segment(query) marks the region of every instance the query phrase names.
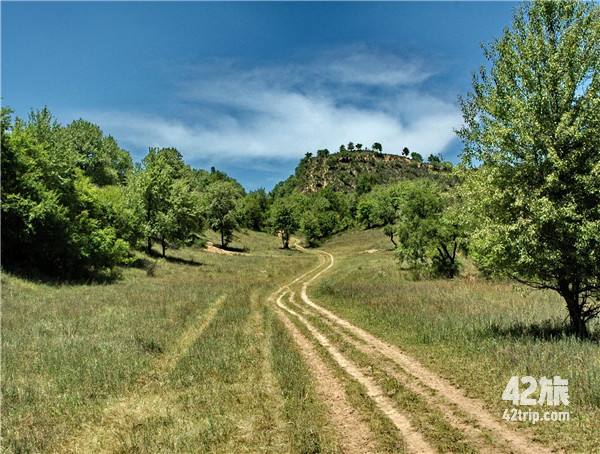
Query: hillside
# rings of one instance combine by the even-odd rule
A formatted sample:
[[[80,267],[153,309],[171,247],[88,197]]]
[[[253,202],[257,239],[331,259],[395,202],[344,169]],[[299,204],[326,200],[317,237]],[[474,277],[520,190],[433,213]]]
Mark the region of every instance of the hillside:
[[[292,192],[311,193],[326,187],[330,188],[337,192],[355,192],[359,194],[368,192],[374,185],[408,179],[428,177],[445,180],[449,177],[449,163],[438,163],[434,165],[420,162],[398,155],[388,154],[368,150],[366,151],[347,151],[331,154],[321,153],[317,156],[313,156],[309,153],[301,160],[292,176],[275,186],[273,193],[276,197],[285,195]]]

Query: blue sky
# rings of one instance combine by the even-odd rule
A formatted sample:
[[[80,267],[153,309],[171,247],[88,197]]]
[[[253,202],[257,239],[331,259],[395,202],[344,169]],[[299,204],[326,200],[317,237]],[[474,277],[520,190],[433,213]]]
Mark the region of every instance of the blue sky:
[[[469,90],[472,70],[485,63],[479,42],[489,42],[511,23],[513,2],[330,2],[9,2],[1,1],[1,87],[3,104],[12,107],[19,116],[26,117],[31,109],[47,105],[63,125],[81,117],[97,124],[139,162],[150,146],[175,146],[193,167],[223,169],[249,189],[264,187],[268,190],[292,173],[300,157],[323,147],[335,151],[341,144],[351,141],[369,146],[376,141],[383,144],[384,152],[397,153],[405,146],[426,156],[440,152],[454,162],[461,145],[452,130],[462,123],[457,97]]]

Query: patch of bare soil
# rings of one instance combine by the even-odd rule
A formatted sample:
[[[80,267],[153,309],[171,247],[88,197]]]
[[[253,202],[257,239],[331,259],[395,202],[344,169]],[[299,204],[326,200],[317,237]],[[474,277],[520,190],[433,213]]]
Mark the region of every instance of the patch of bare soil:
[[[206,251],[212,253],[222,254],[227,255],[249,255],[249,254],[242,252],[234,251],[215,246],[213,242],[207,241],[206,244]]]
[[[306,327],[320,345],[324,347],[339,366],[349,375],[364,386],[369,397],[374,401],[376,405],[390,420],[400,432],[404,440],[409,451],[416,453],[432,453],[436,451],[425,441],[423,437],[414,427],[409,420],[396,406],[392,399],[385,395],[384,391],[376,384],[374,380],[363,373],[358,365],[344,356],[336,347],[332,345],[324,335],[320,332],[301,315],[285,306],[281,301],[283,294],[277,300],[278,306],[292,315],[298,318]]]

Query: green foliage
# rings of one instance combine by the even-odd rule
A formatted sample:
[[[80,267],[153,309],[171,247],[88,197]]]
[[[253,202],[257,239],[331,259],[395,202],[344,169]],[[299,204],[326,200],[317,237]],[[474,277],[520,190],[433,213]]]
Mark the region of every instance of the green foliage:
[[[369,173],[361,173],[358,178],[356,186],[356,194],[361,195],[370,192],[374,186],[381,183],[381,179],[375,174]]]
[[[301,225],[302,233],[304,234],[309,246],[315,246],[319,244],[319,241],[323,236],[320,226],[319,219],[315,216],[314,212],[309,210],[303,213],[301,220]]]
[[[151,148],[130,179],[128,194],[129,198],[128,203],[135,216],[139,232],[146,238],[148,252],[150,252],[153,238],[158,239],[161,243],[163,256],[168,242],[177,244],[190,242],[194,233],[202,229],[199,195],[194,186],[193,174],[187,165],[183,161],[181,154],[174,148]]]
[[[456,256],[458,247],[464,242],[464,232],[456,214],[457,210],[452,208],[450,194],[444,194],[438,184],[430,180],[403,181],[397,188],[399,200],[399,219],[396,228],[396,234],[398,238],[398,245],[396,252],[401,260],[416,268],[428,268],[433,275],[442,277],[451,278],[458,274],[460,268],[460,264]],[[391,233],[386,231],[386,236]]]
[[[56,139],[56,147],[62,149],[62,153],[71,154],[79,166],[95,185],[104,185],[123,184],[133,167],[131,158],[127,152],[119,148],[115,140],[111,136],[105,137],[98,126],[79,118],[68,126],[59,130]],[[36,118],[41,118],[45,121],[47,117],[37,115]]]
[[[420,162],[419,163],[423,162],[423,158],[421,154],[415,152],[411,152],[410,155],[411,159],[416,162]]]
[[[233,182],[227,181],[218,181],[208,186],[203,194],[202,199],[203,212],[209,226],[213,230],[220,233],[221,237],[221,244],[224,248],[233,238],[234,232],[238,230],[240,226],[240,212],[238,204],[243,194]]]
[[[268,201],[266,193],[264,189],[261,188],[251,192],[243,197],[240,202],[241,218],[244,226],[260,232],[264,228],[266,220],[266,213],[268,206]]]
[[[13,123],[10,116],[10,110],[2,108],[2,247],[3,265],[9,268],[32,269],[48,274],[64,276],[77,276],[111,269],[127,261],[128,251],[127,243],[120,238],[117,229],[110,223],[111,206],[103,199],[100,189],[95,186],[79,167],[69,151],[56,146],[56,139],[61,130],[47,109],[33,114],[28,124],[17,118]]]
[[[297,212],[297,208],[293,201],[289,198],[284,198],[276,201],[271,208],[271,224],[273,233],[275,233],[281,236],[283,247],[285,249],[289,248],[289,242],[290,236],[299,228],[299,221]]]
[[[369,193],[362,196],[359,200],[357,208],[357,220],[367,228],[370,228],[394,223],[397,215],[396,212],[398,208],[398,192],[396,187],[388,186],[377,186]]]
[[[595,2],[526,2],[516,11],[511,29],[483,49],[491,67],[474,76],[473,89],[461,103],[466,125],[458,132],[465,145],[463,160],[468,168],[479,162],[484,164],[475,171],[465,172],[466,183],[465,196],[468,200],[474,234],[472,249],[477,262],[487,271],[505,274],[536,287],[555,289],[566,301],[573,330],[579,337],[587,336],[586,322],[600,313],[600,172],[600,8]]]

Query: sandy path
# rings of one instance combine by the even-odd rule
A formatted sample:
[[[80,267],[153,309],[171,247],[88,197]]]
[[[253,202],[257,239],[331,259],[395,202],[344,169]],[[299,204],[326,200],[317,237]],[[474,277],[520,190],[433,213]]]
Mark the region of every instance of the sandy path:
[[[390,376],[394,378],[405,387],[426,401],[429,406],[440,410],[447,422],[460,431],[465,435],[469,444],[479,451],[490,453],[503,453],[510,452],[504,447],[490,445],[489,440],[490,432],[477,425],[470,425],[464,416],[457,414],[456,406],[446,400],[436,391],[429,388],[396,364],[390,363],[389,358],[383,355],[374,347],[351,336],[338,325],[327,318],[321,316],[305,306],[297,306],[299,311],[309,317],[317,318],[339,336],[345,342],[373,359],[377,359],[377,366]]]
[[[323,360],[309,340],[299,331],[280,307],[275,307],[276,312],[292,336],[308,364],[315,380],[316,390],[327,407],[330,419],[333,423],[340,438],[340,442],[343,452],[350,454],[366,454],[376,452],[370,429],[363,422],[349,403],[345,391],[344,386]],[[287,293],[283,293],[278,299],[282,297]]]
[[[354,362],[346,358],[336,347],[329,343],[328,339],[301,315],[284,305],[281,301],[283,294],[277,300],[278,306],[300,320],[319,343],[320,345],[324,347],[339,366],[348,374],[365,387],[368,396],[373,399],[377,407],[387,416],[400,432],[406,444],[408,451],[416,453],[432,453],[436,451],[426,442],[422,436],[413,426],[407,417],[397,409],[395,404],[374,381],[371,377],[366,376]]]
[[[307,295],[307,288],[310,283],[334,265],[334,257],[327,252],[319,251],[329,258],[329,264],[309,279],[303,281],[301,293],[301,298],[306,304],[326,317],[332,322],[358,338],[367,345],[398,365],[407,373],[411,375],[424,385],[434,390],[441,396],[464,412],[476,419],[479,425],[488,430],[496,437],[504,441],[509,447],[512,452],[522,452],[551,453],[552,451],[530,440],[525,436],[505,426],[487,411],[481,401],[467,396],[464,390],[456,387],[444,378],[432,372],[416,360],[394,345],[387,343],[313,302]],[[452,416],[448,414],[448,420]]]

